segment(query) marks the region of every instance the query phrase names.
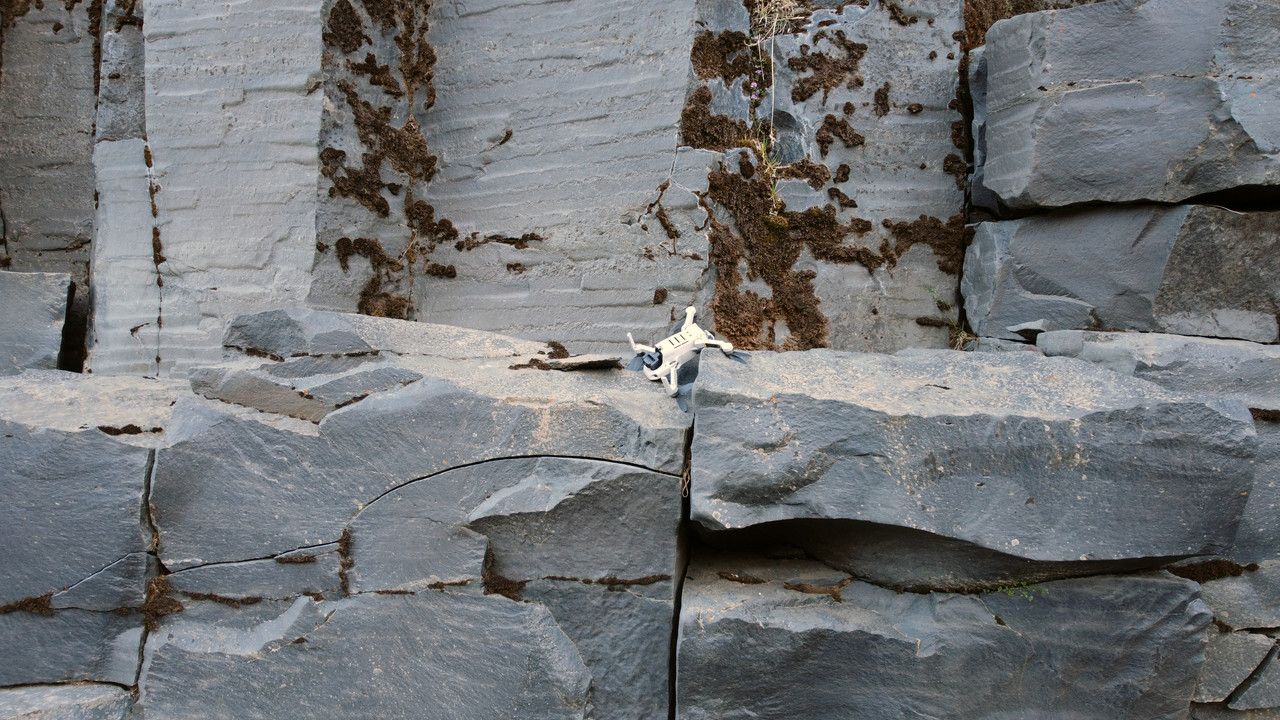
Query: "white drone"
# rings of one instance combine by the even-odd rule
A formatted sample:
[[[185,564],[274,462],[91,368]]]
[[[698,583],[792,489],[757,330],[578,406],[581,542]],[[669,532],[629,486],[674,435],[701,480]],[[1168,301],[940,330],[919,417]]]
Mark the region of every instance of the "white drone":
[[[720,349],[726,356],[736,359],[744,358],[746,354],[735,350],[731,342],[715,339],[713,334],[704,330],[694,322],[696,307],[690,306],[685,309],[685,319],[677,331],[653,347],[636,343],[629,332],[627,336],[632,348],[638,354],[632,363],[633,369],[640,369],[649,380],[662,382],[668,394],[674,398],[681,390],[677,378],[680,367],[693,359],[703,348],[712,347]]]

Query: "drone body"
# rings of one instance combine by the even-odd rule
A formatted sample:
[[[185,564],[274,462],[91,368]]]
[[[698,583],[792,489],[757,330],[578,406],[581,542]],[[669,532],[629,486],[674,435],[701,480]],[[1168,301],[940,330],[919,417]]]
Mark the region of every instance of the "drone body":
[[[653,346],[637,344],[629,332],[627,336],[632,348],[642,361],[642,369],[648,380],[661,381],[669,395],[676,396],[679,391],[677,375],[681,366],[689,361],[705,347],[719,348],[727,356],[733,356],[735,350],[731,342],[714,339],[713,335],[699,327],[693,320],[697,310],[691,305],[685,309],[685,320],[677,332]]]

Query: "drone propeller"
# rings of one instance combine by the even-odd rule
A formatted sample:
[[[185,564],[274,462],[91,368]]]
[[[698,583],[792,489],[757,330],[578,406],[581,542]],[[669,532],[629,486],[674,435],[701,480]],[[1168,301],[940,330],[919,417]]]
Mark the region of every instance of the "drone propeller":
[[[682,411],[687,413],[690,411],[688,401],[691,396],[694,383],[690,382],[678,387],[676,398],[678,406]]]
[[[735,350],[727,356],[733,360],[746,364],[750,357],[749,353],[739,350]]]
[[[632,371],[639,371],[643,368],[644,354],[638,354],[627,364],[626,369]]]

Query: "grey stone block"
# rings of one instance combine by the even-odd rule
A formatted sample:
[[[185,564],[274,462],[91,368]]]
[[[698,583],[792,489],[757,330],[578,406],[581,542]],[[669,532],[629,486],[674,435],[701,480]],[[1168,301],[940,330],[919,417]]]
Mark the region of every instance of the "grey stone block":
[[[96,66],[89,3],[51,3],[13,3],[5,20],[3,56],[4,77],[0,89],[0,205],[3,209],[5,253],[11,256],[13,271],[69,273],[78,287],[87,287],[89,251],[94,215],[93,133]]]
[[[287,381],[273,376],[274,365],[241,368],[222,366],[191,369],[190,378],[193,391],[208,398],[253,408],[265,412],[285,415],[317,423],[324,417],[335,410],[362,400],[370,394],[404,386],[421,379],[421,374],[406,369],[385,365],[368,365],[344,373],[309,375]]]
[[[152,214],[152,185],[147,160],[148,151],[145,139],[137,138],[96,143],[94,152],[98,201],[95,221],[92,263],[94,272],[93,297],[94,309],[88,346],[87,368],[97,375],[159,375],[157,359],[161,352],[159,336],[162,292],[156,250],[152,242],[156,219]]]
[[[1233,399],[1252,407],[1280,411],[1280,347],[1242,341],[1189,337],[1172,334],[1091,332],[1063,330],[1044,333],[1037,338],[1037,344],[1047,355],[1079,358],[1101,365],[1122,375],[1129,375],[1158,384],[1176,393]]]
[[[630,720],[634,718],[662,718],[668,716],[669,695],[668,680],[673,617],[672,583],[668,581],[652,587],[662,592],[660,597],[643,595],[629,589],[560,581],[535,580],[521,590],[522,598],[548,607],[565,634],[573,641],[582,660],[592,675],[592,717],[602,720]]]
[[[30,428],[43,428],[69,433],[80,433],[90,428],[100,428],[118,442],[137,447],[154,448],[164,444],[164,430],[169,424],[174,405],[179,398],[191,396],[187,382],[123,376],[108,377],[59,371],[28,371],[19,376],[0,376],[0,418]]]
[[[1236,629],[1260,629],[1280,627],[1280,560],[1269,560],[1257,564],[1259,568],[1203,582],[1202,595],[1219,620]]]
[[[1245,711],[1238,711],[1229,709],[1226,704],[1204,704],[1192,703],[1190,716],[1191,720],[1273,720],[1276,716],[1274,711],[1251,710]]]
[[[236,610],[214,603],[192,603],[184,613],[167,617],[162,632],[150,635],[140,683],[140,702],[148,717],[310,718],[318,715],[350,717],[398,717],[431,714],[460,718],[490,718],[503,715],[549,718],[583,718],[588,708],[590,676],[574,647],[544,607],[493,597],[470,597],[430,592],[420,595],[364,595],[335,603],[317,603],[304,597],[288,603],[264,602]]]
[[[1275,246],[1280,246],[1280,213],[1241,213],[1211,206],[1131,207],[1066,211],[1025,219],[980,224],[967,254],[961,288],[969,321],[977,335],[1013,339],[1018,337],[1009,327],[1042,319],[1059,329],[1099,328],[1170,332],[1272,342],[1277,338],[1276,316],[1280,306],[1280,267],[1274,267]]]
[[[1253,475],[1252,461],[1257,443],[1251,419],[1241,406],[1190,399],[1080,363],[1016,352],[1000,354],[910,351],[893,356],[859,355],[817,350],[805,353],[753,354],[748,366],[715,356],[704,358],[694,396],[697,418],[692,454],[691,518],[710,529],[736,528],[785,519],[846,519],[871,521],[929,531],[1027,559],[1058,561],[1180,556],[1227,550],[1234,536]],[[1179,438],[1173,448],[1162,437]]]
[[[150,450],[120,443],[96,428],[72,433],[6,421],[0,421],[0,487],[7,501],[0,513],[0,541],[5,549],[2,563],[5,582],[0,589],[0,605],[60,592],[85,580],[133,553],[147,551],[150,538],[143,524],[142,507]]]
[[[1275,640],[1264,635],[1244,632],[1211,633],[1193,699],[1196,703],[1212,703],[1225,701],[1261,664],[1276,645]]]
[[[25,273],[0,271],[0,304],[4,309],[4,321],[0,326],[0,374],[8,375],[21,373],[25,369],[54,369],[58,367],[58,360],[71,290],[71,277],[63,273]]]
[[[125,689],[109,685],[78,685],[61,687],[39,687],[17,688],[0,690],[0,718],[7,720],[125,720],[128,716],[133,703],[132,695]]]
[[[54,611],[52,615],[22,611],[0,613],[0,655],[6,659],[0,666],[0,686],[72,682],[104,682],[127,686],[133,685],[137,672],[144,620],[139,615],[69,609]]]
[[[1099,3],[1065,10],[1024,15],[997,23],[987,34],[988,90],[987,94],[985,184],[1012,208],[1054,207],[1093,201],[1120,202],[1139,200],[1178,201],[1201,194],[1249,186],[1272,186],[1280,182],[1280,125],[1269,108],[1277,99],[1278,66],[1268,50],[1280,11],[1273,4],[1235,0],[1207,3],[1190,0],[1154,0],[1147,2]]]
[[[695,559],[686,580],[678,645],[677,718],[896,717],[972,718],[992,715],[1110,718],[1185,718],[1202,655],[1204,631],[1212,615],[1196,597],[1196,584],[1161,574],[1066,580],[984,595],[898,593],[853,580],[816,562],[770,561],[733,555]]]
[[[1254,481],[1231,555],[1236,562],[1245,564],[1280,559],[1280,423],[1259,420],[1254,423],[1260,440],[1256,461]]]
[[[1275,661],[1276,656],[1273,652],[1262,670],[1243,691],[1239,696],[1228,702],[1228,707],[1237,710],[1248,710],[1269,709],[1273,711],[1280,706],[1280,666]]]
[[[143,0],[109,0],[103,3],[98,86],[98,98],[95,127],[97,141],[145,138],[145,56],[142,30]]]

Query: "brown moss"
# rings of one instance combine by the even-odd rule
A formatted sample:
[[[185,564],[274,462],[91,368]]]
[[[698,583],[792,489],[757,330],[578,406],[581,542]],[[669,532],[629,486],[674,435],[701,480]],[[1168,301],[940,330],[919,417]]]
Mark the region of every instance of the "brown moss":
[[[836,183],[842,183],[846,182],[850,179],[851,169],[849,165],[841,163],[833,176],[833,181]]]
[[[453,587],[466,586],[471,582],[469,578],[464,580],[448,582],[439,581],[431,583],[427,586],[429,589],[442,591],[447,587]]]
[[[963,158],[956,154],[952,153],[947,155],[943,164],[943,171],[954,176],[957,189],[963,190],[965,188],[968,172],[968,167]]]
[[[810,187],[815,190],[819,190],[822,186],[831,179],[831,173],[828,167],[824,164],[812,162],[807,156],[801,160],[778,168],[775,172],[775,177],[789,179],[801,179],[806,180]]]
[[[922,214],[918,220],[898,222],[884,220],[883,224],[892,234],[895,242],[891,252],[887,247],[882,247],[882,252],[889,260],[891,266],[914,245],[921,244],[929,246],[935,255],[938,268],[947,274],[959,274],[963,261],[965,250],[974,236],[974,229],[965,226],[963,215],[954,215],[944,223],[937,218]]]
[[[360,63],[354,63],[350,65],[352,71],[366,75],[371,85],[382,87],[385,92],[393,98],[402,98],[406,94],[399,82],[392,73],[389,65],[379,65],[374,54],[368,53],[364,61]]]
[[[770,581],[743,573],[742,574],[720,571],[717,575],[723,579],[738,583],[750,585],[767,583]]]
[[[614,576],[607,576],[593,581],[597,584],[606,585],[606,589],[610,591],[622,591],[631,586],[642,586],[670,580],[672,576],[665,574],[656,574],[633,579],[625,579]]]
[[[704,86],[695,90],[681,112],[681,136],[683,145],[722,152],[752,139],[754,135],[750,126],[744,120],[735,120],[723,115],[713,115],[710,110],[712,94],[709,88]]]
[[[882,117],[888,114],[890,111],[889,95],[891,87],[889,82],[885,82],[883,86],[877,89],[874,94],[874,108],[876,115]]]
[[[659,204],[654,215],[657,218],[668,238],[672,240],[678,239],[681,235],[679,230],[670,219],[664,207]]]
[[[521,274],[526,271],[526,267],[522,263],[516,262],[508,263],[507,262],[506,267],[508,271],[514,274]]]
[[[857,203],[851,198],[838,188],[832,186],[827,192],[829,199],[836,201],[841,209],[858,208]]]
[[[1250,572],[1257,571],[1260,566],[1255,563],[1241,565],[1225,559],[1214,559],[1206,561],[1168,568],[1169,572],[1177,576],[1195,581],[1199,583],[1204,583],[1227,577],[1238,577],[1246,571]]]
[[[941,319],[929,317],[917,317],[915,320],[916,324],[925,327],[948,327],[949,323],[946,321]]]
[[[416,592],[410,590],[400,589],[383,589],[379,590],[372,590],[373,594],[378,595],[390,596],[407,595],[416,595]]]
[[[335,250],[341,269],[345,272],[349,272],[349,258],[354,255],[364,257],[369,260],[375,273],[385,268],[396,271],[402,269],[403,265],[400,261],[389,256],[385,251],[380,241],[370,238],[350,238],[344,237],[339,239],[335,245]]]
[[[353,540],[351,532],[349,528],[344,528],[338,541],[339,565],[339,582],[344,596],[350,596],[350,586],[347,574],[350,569],[354,564],[354,560],[352,556],[352,546]]]
[[[836,138],[842,140],[846,148],[865,145],[865,138],[855,131],[845,118],[838,118],[832,114],[827,114],[823,123],[815,134],[815,140],[823,157],[827,155],[830,147]]]
[[[748,47],[748,38],[746,34],[736,31],[728,31],[717,34],[708,31],[700,33],[695,37],[690,58],[695,74],[699,79],[706,80],[719,77],[728,86],[738,77],[749,75],[753,66],[751,55],[744,52]]]
[[[654,291],[653,300],[653,305],[659,305],[665,303],[669,294],[667,288],[659,288]]]
[[[276,556],[274,559],[275,562],[281,564],[306,564],[318,562],[316,556],[312,555],[296,555],[294,556]]]
[[[783,583],[786,589],[808,594],[815,594],[828,595],[836,602],[842,603],[843,602],[840,590],[852,582],[853,578],[847,578],[838,583],[831,585],[819,585],[808,583]]]
[[[538,233],[526,233],[519,237],[513,237],[495,234],[480,239],[478,233],[474,233],[466,239],[455,244],[455,249],[459,251],[468,251],[487,244],[496,243],[508,245],[518,250],[526,250],[531,242],[541,242],[546,239]]]
[[[362,164],[358,167],[345,165],[347,154],[334,148],[326,148],[320,152],[321,174],[330,180],[333,186],[327,191],[330,197],[342,196],[354,199],[369,210],[382,217],[389,217],[390,207],[380,192],[384,186],[381,177],[381,169],[382,157],[375,153],[362,153]]]
[[[435,277],[452,279],[457,277],[457,271],[455,265],[448,265],[432,262],[426,265],[425,270],[426,274]]]
[[[14,612],[26,612],[44,616],[53,616],[55,612],[51,605],[52,591],[39,596],[26,598],[0,606],[0,614],[6,614]]]
[[[711,174],[705,199],[714,200],[732,217],[734,228],[717,220],[715,213],[709,212],[708,237],[712,248],[710,261],[716,270],[715,295],[712,304],[717,331],[742,349],[778,348],[776,322],[783,321],[790,334],[780,349],[791,350],[826,346],[827,328],[813,284],[816,272],[794,270],[794,266],[805,247],[819,260],[837,263],[862,263],[873,269],[885,261],[867,248],[844,246],[845,237],[868,233],[873,228],[867,220],[856,217],[847,223],[839,223],[834,206],[791,212],[773,198],[768,177],[746,178],[722,170]],[[768,299],[741,287],[744,277],[739,268],[745,265],[746,279],[763,281],[773,291]]]
[[[492,548],[487,548],[485,555],[482,572],[483,592],[486,595],[496,594],[518,602],[524,602],[520,593],[529,580],[515,581],[507,578],[493,571],[494,559]]]
[[[1280,410],[1275,409],[1249,408],[1251,414],[1255,422],[1273,422],[1280,423]]]
[[[798,73],[812,71],[811,75],[798,78],[792,88],[792,100],[797,103],[805,101],[821,90],[824,106],[831,91],[842,84],[851,90],[861,84],[858,72],[860,62],[868,50],[868,45],[850,41],[842,30],[836,30],[834,38],[822,30],[814,35],[814,41],[825,40],[840,53],[837,58],[823,53],[806,53],[788,59],[788,67]]]
[[[550,364],[538,358],[533,358],[526,363],[509,365],[508,370],[535,369],[546,371],[549,371],[553,369]]]
[[[152,231],[153,264],[158,268],[163,263],[167,260],[163,252],[160,232],[159,228],[153,226]]]
[[[144,626],[148,632],[154,632],[158,627],[160,618],[183,611],[184,607],[181,602],[169,595],[173,590],[166,576],[159,576],[151,580],[148,585],[145,602],[139,609],[144,617]]]
[[[237,608],[244,606],[256,604],[262,601],[263,597],[251,597],[239,598],[207,593],[180,591],[182,595],[190,599],[216,602],[230,607]]]
[[[913,15],[908,15],[897,3],[889,2],[887,6],[891,19],[898,24],[905,27],[918,23],[918,17]]]
[[[362,19],[348,0],[340,0],[333,7],[330,13],[327,28],[323,33],[322,37],[325,44],[339,49],[344,53],[350,54],[358,50],[364,43],[372,41],[364,32]]]
[[[570,354],[566,347],[561,343],[556,341],[549,341],[547,345],[550,351],[547,356],[549,359],[564,359],[570,357]]]

